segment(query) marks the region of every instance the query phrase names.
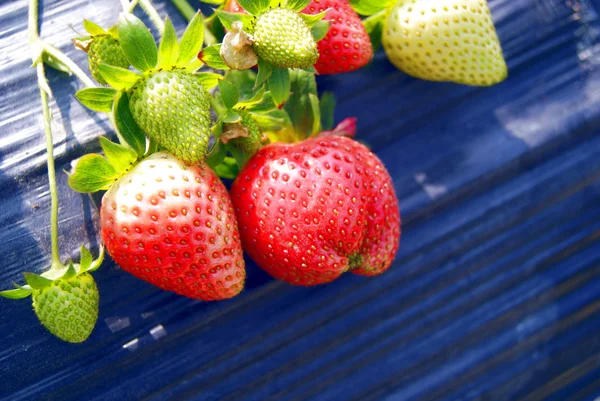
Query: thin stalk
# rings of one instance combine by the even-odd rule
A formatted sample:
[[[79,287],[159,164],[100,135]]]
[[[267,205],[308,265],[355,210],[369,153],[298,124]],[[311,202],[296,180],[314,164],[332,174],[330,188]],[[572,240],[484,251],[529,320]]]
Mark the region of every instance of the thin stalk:
[[[135,8],[138,4],[138,0],[133,0],[130,2],[127,0],[122,0],[124,11],[127,13],[133,13],[133,12]],[[127,6],[125,6],[125,3],[127,3]]]
[[[51,200],[51,217],[50,221],[51,235],[51,243],[52,261],[51,270],[57,270],[63,267],[60,258],[60,253],[58,241],[58,198],[54,160],[54,152],[51,122],[52,118],[49,105],[47,81],[43,62],[39,61],[36,66],[38,83],[43,113],[47,152],[47,165],[48,171],[49,189]],[[40,40],[38,26],[39,0],[30,0],[29,5],[28,29],[30,45],[34,46],[38,45]]]
[[[139,0],[139,5],[149,17],[152,23],[159,32],[160,35],[162,36],[164,29],[164,23],[162,19],[157,11],[152,4],[150,0]]]
[[[49,44],[42,41],[42,45],[43,51],[57,60],[69,68],[70,71],[88,88],[97,86],[93,82],[82,69],[67,56],[57,48]]]
[[[190,4],[187,0],[172,0],[173,5],[174,5],[186,20],[189,21],[195,16],[196,12],[196,11]]]

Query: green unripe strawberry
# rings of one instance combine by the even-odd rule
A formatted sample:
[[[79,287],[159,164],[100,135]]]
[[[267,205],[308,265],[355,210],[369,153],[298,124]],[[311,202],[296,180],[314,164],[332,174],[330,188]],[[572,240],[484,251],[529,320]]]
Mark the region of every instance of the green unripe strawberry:
[[[389,60],[397,67],[408,74],[418,78],[436,81],[450,81],[468,85],[487,86],[495,84],[505,79],[507,75],[507,68],[486,0],[399,0],[389,13],[384,27],[382,41]]]
[[[226,131],[231,130],[244,132],[242,134],[232,139],[231,142],[236,148],[248,154],[252,155],[262,147],[262,134],[258,125],[258,124],[248,111],[244,110],[237,110],[242,119],[241,122],[233,124],[225,124],[224,130]]]
[[[210,96],[202,84],[199,77],[183,70],[176,69],[171,71],[162,71],[154,72],[140,80],[133,88],[130,94],[130,109],[136,122],[149,137],[155,140],[163,147],[182,161],[189,163],[197,162],[204,159],[210,136]]]
[[[89,69],[95,80],[101,84],[105,84],[107,83],[100,73],[98,67],[99,62],[118,67],[128,68],[130,64],[123,52],[118,40],[108,34],[106,35],[94,36],[87,50],[88,54]]]
[[[98,318],[99,300],[99,292],[93,277],[88,273],[84,273],[68,279],[62,278],[56,280],[50,285],[41,289],[33,290],[32,295],[34,311],[43,325],[53,334],[65,341],[73,343],[80,343],[87,339],[91,333]]]
[[[274,66],[281,68],[307,68],[314,65],[319,56],[317,45],[308,26],[299,14],[289,9],[275,8],[258,16],[255,21],[253,35],[254,42],[253,47],[258,56]]]

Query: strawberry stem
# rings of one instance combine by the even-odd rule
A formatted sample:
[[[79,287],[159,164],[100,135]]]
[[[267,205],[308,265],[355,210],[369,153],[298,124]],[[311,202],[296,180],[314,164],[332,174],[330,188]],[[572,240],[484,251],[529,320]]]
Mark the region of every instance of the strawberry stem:
[[[70,70],[86,87],[91,88],[96,86],[92,80],[86,75],[84,71],[67,56],[63,52],[51,45],[41,40],[42,46],[44,52],[61,62],[63,64],[67,66]]]
[[[196,11],[190,4],[187,0],[172,0],[173,5],[174,5],[186,20],[189,21],[195,16],[196,12]]]
[[[139,0],[138,2],[140,6],[150,19],[152,23],[158,31],[161,37],[164,31],[164,23],[162,19],[157,11],[152,4],[150,0]]]
[[[63,266],[60,260],[60,254],[58,240],[58,195],[57,191],[54,158],[53,152],[54,152],[51,124],[52,115],[50,110],[48,96],[50,90],[48,86],[43,62],[39,59],[36,63],[37,76],[44,120],[44,128],[46,140],[49,187],[51,202],[51,248],[52,254],[51,271],[60,270]],[[30,0],[29,7],[28,25],[30,46],[34,49],[40,45],[41,40],[39,36],[38,24],[39,0]],[[46,51],[44,46],[42,51]]]

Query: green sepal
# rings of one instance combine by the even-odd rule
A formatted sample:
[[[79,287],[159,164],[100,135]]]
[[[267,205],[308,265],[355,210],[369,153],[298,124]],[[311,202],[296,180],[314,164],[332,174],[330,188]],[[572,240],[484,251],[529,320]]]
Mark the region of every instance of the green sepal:
[[[121,13],[117,22],[119,40],[123,51],[130,64],[138,70],[144,72],[156,68],[158,55],[155,41],[151,33],[141,20],[132,14],[126,13]]]
[[[203,3],[217,5],[223,5],[225,2],[225,0],[203,0]]]
[[[213,147],[207,156],[206,162],[213,170],[223,163],[227,153],[225,145],[218,140]]]
[[[213,73],[204,72],[202,73],[197,73],[196,75],[200,80],[203,86],[208,90],[215,88],[219,83],[219,81],[223,79],[223,76],[219,74]]]
[[[45,64],[54,69],[61,72],[67,73],[68,75],[72,75],[72,73],[71,69],[59,60],[50,55],[46,52],[42,52],[42,59]]]
[[[247,100],[255,96],[258,90],[254,87],[256,79],[256,73],[250,69],[245,70],[228,70],[225,76],[225,79],[232,83],[238,90],[240,94],[240,98],[242,101]]]
[[[76,276],[77,276],[78,273],[73,263],[71,262],[70,262],[67,269],[65,273],[61,278],[67,280],[68,280]]]
[[[247,106],[246,109],[254,113],[262,113],[269,112],[274,109],[276,109],[278,105],[275,102],[272,97],[271,92],[265,92],[260,102],[255,103]]]
[[[313,94],[309,94],[308,96],[311,109],[310,108],[313,120],[313,124],[312,128],[311,137],[321,132],[321,120],[319,100],[318,96]]]
[[[161,40],[158,53],[158,61],[157,68],[169,68],[176,65],[180,54],[179,43],[175,29],[168,15],[165,20],[165,28]]]
[[[236,123],[241,122],[242,118],[240,114],[233,110],[228,110],[221,120],[224,123]]]
[[[189,23],[183,35],[180,45],[180,52],[177,65],[183,67],[195,59],[196,59],[202,47],[204,38],[204,28],[205,30],[204,20],[202,15],[199,11]]]
[[[237,109],[247,109],[252,110],[252,107],[256,106],[262,102],[265,95],[265,90],[263,85],[254,95],[253,97],[247,100],[243,101],[237,103],[235,107]],[[274,103],[273,102],[273,107],[275,107]]]
[[[374,53],[380,48],[385,21],[388,13],[387,10],[383,10],[363,20],[364,25],[366,30],[370,37],[373,50]]]
[[[336,103],[336,98],[332,92],[324,92],[321,97],[320,102],[320,107],[321,121],[322,129],[328,131],[334,129],[334,115]]]
[[[228,149],[235,161],[239,170],[240,172],[251,157],[252,155],[248,154],[239,149],[234,146],[228,146]]]
[[[350,4],[355,11],[360,15],[369,16],[384,10],[391,8],[398,0],[350,0]]]
[[[117,90],[113,88],[103,87],[97,88],[85,88],[76,92],[75,96],[83,105],[92,110],[100,112],[111,112],[112,107]]]
[[[276,105],[280,105],[286,102],[290,95],[291,84],[290,80],[289,69],[276,68],[273,71],[269,79],[269,86],[271,94]]]
[[[241,21],[245,29],[251,26],[254,17],[251,16],[251,15],[239,13],[230,13],[219,10],[214,11],[223,25],[227,30],[232,31],[232,24],[237,21]]]
[[[88,193],[109,189],[114,182],[119,178],[119,174],[115,170],[113,166],[109,163],[107,159],[97,154],[87,154],[80,158],[75,166],[74,171],[68,178],[68,184],[75,192]]]
[[[182,68],[186,69],[185,70],[193,73],[200,69],[200,68],[204,66],[204,62],[201,60],[197,58],[196,58]]]
[[[29,286],[31,286],[32,289],[37,290],[47,287],[52,284],[53,280],[51,280],[40,275],[39,275],[32,273],[24,273],[25,280]]]
[[[238,0],[238,4],[249,14],[257,16],[263,13],[268,10],[271,4],[271,0]]]
[[[286,7],[287,8],[292,10],[296,12],[299,12],[303,10],[310,4],[312,0],[287,0]]]
[[[91,264],[93,260],[92,254],[90,252],[82,243],[80,250],[80,272],[84,272],[87,271]]]
[[[274,131],[282,129],[285,125],[286,119],[286,114],[283,110],[277,109],[272,109],[269,113],[261,114],[253,114],[252,116],[259,126],[262,131]]]
[[[199,59],[207,65],[207,66],[216,70],[227,70],[231,69],[225,64],[220,54],[221,45],[220,43],[215,45],[210,46],[202,50],[198,56]]]
[[[323,20],[323,19],[329,11],[331,9],[327,9],[317,14],[299,14],[300,16],[304,21],[310,28],[314,27],[319,21]]]
[[[314,115],[312,101],[309,95],[318,96],[315,75],[301,70],[295,70],[290,74],[291,80],[291,90],[293,93],[285,104],[284,109],[288,114],[292,123],[295,133],[304,139],[312,135],[315,124],[315,120],[316,116]]]
[[[324,38],[327,34],[331,26],[332,22],[333,21],[327,20],[321,20],[315,23],[315,25],[311,27],[311,33],[315,41],[318,42]]]
[[[124,68],[113,66],[103,63],[99,63],[98,66],[99,71],[102,76],[110,86],[118,90],[127,90],[133,87],[138,81],[141,77],[140,75],[134,72]]]
[[[254,87],[255,89],[259,87],[265,83],[271,76],[273,72],[273,66],[264,60],[259,57],[258,64],[258,73],[256,77],[256,81]]]
[[[89,266],[86,270],[86,271],[91,273],[95,271],[100,267],[103,262],[105,254],[104,246],[101,243],[99,246],[99,253],[98,257],[94,260],[93,260]]]
[[[138,159],[138,154],[134,150],[119,144],[112,142],[105,137],[101,136],[99,140],[105,156],[116,172],[120,175],[131,167]]]
[[[227,179],[235,179],[239,173],[240,169],[239,169],[237,161],[233,158],[229,157],[225,157],[222,162],[212,168],[219,177]]]
[[[130,147],[140,156],[144,155],[146,148],[146,136],[135,120],[129,108],[129,98],[128,93],[120,92],[115,100],[113,107],[113,116],[119,137],[122,143],[126,144]]]
[[[28,290],[21,287],[18,288],[10,290],[0,291],[0,296],[9,299],[22,299],[27,297],[31,295],[32,291],[33,290]]]
[[[319,74],[314,66],[308,66],[310,67],[302,68],[302,70],[308,72],[312,74]]]
[[[109,33],[103,28],[97,24],[89,20],[85,19],[84,18],[83,23],[84,29],[92,36],[105,35]]]
[[[221,98],[223,103],[225,107],[229,110],[233,109],[239,101],[239,93],[233,84],[226,80],[220,80],[219,84],[219,90],[221,94]]]

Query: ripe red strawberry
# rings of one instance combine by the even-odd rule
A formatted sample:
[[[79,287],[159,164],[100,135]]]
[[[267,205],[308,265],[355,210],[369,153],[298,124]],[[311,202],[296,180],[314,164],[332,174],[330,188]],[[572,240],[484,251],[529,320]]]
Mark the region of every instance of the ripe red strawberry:
[[[318,49],[320,55],[316,63],[315,67],[319,74],[333,74],[353,71],[367,65],[373,57],[373,51],[371,41],[359,16],[352,8],[348,0],[313,0],[302,12],[308,14],[317,14],[325,10],[330,9],[324,19],[332,21],[332,25],[325,37],[317,43]]]
[[[352,8],[348,0],[314,0],[301,12],[307,14],[317,14],[325,10],[330,9],[324,19],[332,21],[332,25],[325,37],[317,43],[319,54],[315,67],[319,74],[333,74],[353,71],[367,65],[373,56],[373,51],[371,41],[359,16]],[[224,11],[235,13],[245,13],[236,0],[228,0],[224,7]]]
[[[329,136],[309,139],[293,144],[271,144],[261,149],[250,159],[233,184],[230,192],[238,220],[242,242],[246,251],[258,265],[275,277],[293,284],[308,286],[330,282],[349,270],[357,274],[370,276],[382,273],[391,265],[399,244],[400,220],[398,205],[391,178],[379,159],[362,145],[351,139],[343,137]]]
[[[137,277],[164,289],[192,298],[215,300],[230,298],[238,294],[243,288],[245,276],[244,263],[237,225],[230,199],[224,186],[214,172],[203,163],[192,167],[185,165],[167,153],[155,153],[140,162],[129,172],[120,178],[103,197],[101,209],[101,234],[107,249],[117,264]]]

